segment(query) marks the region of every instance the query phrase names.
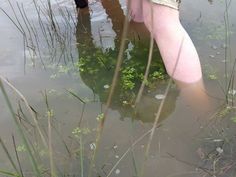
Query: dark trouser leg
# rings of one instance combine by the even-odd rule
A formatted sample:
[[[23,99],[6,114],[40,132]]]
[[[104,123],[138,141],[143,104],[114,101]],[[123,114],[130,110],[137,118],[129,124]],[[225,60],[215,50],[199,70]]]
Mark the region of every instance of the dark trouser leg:
[[[74,0],[76,5],[76,8],[84,8],[88,6],[88,4],[86,0]]]

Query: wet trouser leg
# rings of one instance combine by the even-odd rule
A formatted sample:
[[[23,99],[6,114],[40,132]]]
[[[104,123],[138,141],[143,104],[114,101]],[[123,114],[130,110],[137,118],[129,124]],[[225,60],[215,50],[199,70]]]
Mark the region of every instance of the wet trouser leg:
[[[88,6],[88,4],[86,0],[74,0],[76,5],[76,8],[84,8]]]

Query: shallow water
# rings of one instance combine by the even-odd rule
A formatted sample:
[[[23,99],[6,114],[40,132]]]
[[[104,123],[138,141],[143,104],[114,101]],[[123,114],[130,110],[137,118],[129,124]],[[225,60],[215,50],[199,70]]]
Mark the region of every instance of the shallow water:
[[[63,0],[52,2],[52,6],[56,23],[59,27],[61,36],[53,36],[54,43],[47,43],[32,2],[29,0],[21,1],[26,9],[30,21],[38,31],[39,47],[41,52],[35,56],[31,49],[26,47],[22,36],[6,15],[0,11],[0,74],[7,78],[26,98],[29,103],[39,116],[40,124],[46,131],[48,109],[53,111],[53,138],[54,160],[59,172],[58,176],[67,175],[81,176],[79,149],[79,140],[72,132],[79,125],[90,130],[88,134],[83,134],[84,154],[84,175],[88,174],[89,164],[95,141],[96,129],[99,122],[96,118],[104,109],[114,70],[121,35],[125,9],[124,2],[113,2],[105,1],[101,3],[96,1],[90,2],[90,13],[84,13],[82,19],[77,21],[73,3]],[[111,176],[136,176],[141,170],[144,163],[144,176],[183,176],[206,176],[214,173],[219,176],[234,176],[235,167],[234,160],[235,149],[234,130],[235,126],[231,118],[235,117],[234,109],[227,112],[223,110],[215,116],[211,116],[219,110],[219,106],[225,102],[224,90],[226,82],[224,76],[225,65],[224,12],[225,8],[223,2],[215,2],[211,4],[205,0],[195,1],[186,0],[182,3],[181,12],[181,20],[195,44],[201,59],[208,98],[211,106],[207,108],[208,104],[204,102],[199,103],[197,97],[185,90],[179,90],[177,86],[173,84],[166,100],[161,117],[160,125],[155,134],[148,157],[144,157],[148,136],[144,137],[120,163],[115,169]],[[155,82],[145,90],[134,116],[132,105],[132,96],[138,93],[138,82],[133,91],[127,92],[123,89],[120,79],[109,110],[96,160],[94,176],[106,176],[115,164],[137,139],[146,133],[152,126],[154,119],[167,85],[167,80]],[[149,44],[148,34],[142,24],[131,24],[130,31],[128,35],[129,44],[126,51],[124,68],[136,68],[143,72],[148,52]],[[12,154],[14,153],[11,135],[18,137],[16,129],[1,93],[0,98],[0,135]],[[235,32],[235,18],[236,14],[233,8],[236,4],[233,0],[229,9],[230,43],[232,61],[236,55],[234,48],[236,43]],[[0,169],[11,169],[9,162],[4,152],[0,150]],[[16,111],[20,98],[5,85]],[[159,54],[155,47],[153,70],[162,66]],[[2,1],[0,5],[10,16],[15,16],[7,1]],[[25,153],[19,151],[25,169],[30,169]],[[40,149],[42,161],[47,164],[48,160],[42,147]],[[67,10],[72,16],[65,15],[67,22],[62,16],[60,10]],[[35,142],[32,127],[26,123],[31,137]],[[223,156],[215,150],[220,147],[224,149]],[[19,148],[23,143],[18,138],[16,142]],[[45,94],[47,92],[48,108],[45,99]],[[56,43],[56,39],[62,39],[62,43]],[[233,65],[227,65],[228,73]],[[71,154],[67,153],[65,143]],[[77,97],[73,96],[70,92],[76,93]],[[42,22],[48,22],[42,18]],[[17,8],[14,0],[13,5]],[[227,117],[220,121],[223,117]]]

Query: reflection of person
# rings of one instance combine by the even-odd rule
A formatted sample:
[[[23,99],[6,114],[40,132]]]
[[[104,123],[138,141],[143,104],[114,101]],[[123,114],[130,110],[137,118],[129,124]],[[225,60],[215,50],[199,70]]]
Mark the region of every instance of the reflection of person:
[[[92,32],[93,18],[89,13],[89,8],[79,10],[77,26],[76,33],[79,56],[78,66],[80,67],[80,77],[87,86],[92,89],[94,93],[98,95],[101,102],[105,104],[108,92],[104,86],[110,85],[113,75],[116,62],[116,57],[118,52],[118,48],[103,51],[102,46],[98,47],[94,42],[94,38]],[[119,111],[122,117],[129,117],[133,116],[133,110],[131,106],[133,103],[133,96],[137,94],[141,81],[139,76],[144,73],[146,62],[144,59],[148,54],[148,43],[144,40],[139,40],[132,44],[133,48],[129,50],[130,59],[125,60],[121,68],[121,73],[111,106],[111,108]],[[141,120],[144,122],[150,122],[154,121],[156,108],[161,102],[155,98],[155,92],[151,92],[149,93],[145,93],[140,104],[137,105],[137,113],[135,119]],[[118,8],[111,10],[106,10],[112,2],[104,1],[101,6],[105,7],[107,16],[112,19],[112,26],[118,37],[121,37],[120,33],[122,28],[122,24],[124,17],[118,1],[113,2],[113,6]],[[175,108],[175,102],[178,92],[176,89],[172,89],[167,98],[165,109],[163,110],[162,119],[167,118],[172,113]],[[158,51],[155,47],[153,56],[160,59],[152,63],[150,73],[150,75],[157,71],[165,73],[163,64]],[[129,68],[135,68],[135,73],[129,73],[132,77],[135,76],[135,79],[127,78],[130,77],[124,74],[125,73],[129,72]],[[132,90],[126,89],[124,88],[124,84],[129,84],[129,82],[136,85]],[[163,93],[165,82],[163,81],[163,87],[158,86],[158,92]],[[132,35],[129,35],[130,38],[135,40]],[[95,5],[96,8],[98,4],[93,4],[89,7]],[[131,43],[134,41],[127,38]],[[119,38],[116,43],[118,46]],[[143,112],[144,110],[148,110],[148,112]],[[115,15],[118,15],[118,20]]]

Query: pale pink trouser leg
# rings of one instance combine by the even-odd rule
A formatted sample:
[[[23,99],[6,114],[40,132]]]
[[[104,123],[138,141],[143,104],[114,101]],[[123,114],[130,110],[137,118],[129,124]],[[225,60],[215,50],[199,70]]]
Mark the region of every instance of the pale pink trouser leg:
[[[201,67],[198,55],[194,45],[192,41],[187,33],[182,26],[179,20],[179,11],[162,5],[153,4],[152,11],[149,0],[142,0],[142,4],[143,10],[136,10],[141,8],[141,5],[135,4],[136,0],[131,0],[131,11],[138,13],[142,12],[144,22],[149,31],[154,33],[153,34],[156,42],[158,46],[166,68],[169,75],[172,76],[176,83],[179,87],[182,95],[189,105],[198,111],[209,111],[210,109],[209,99],[205,91],[204,85],[202,79],[202,74]],[[153,12],[153,25],[151,22],[151,12]],[[133,17],[139,16],[141,14],[134,14]],[[178,57],[179,51],[180,52],[179,59]],[[135,18],[132,20],[137,21]]]
[[[198,55],[196,50],[189,36],[184,29],[181,24],[179,20],[179,11],[175,9],[165,6],[152,3],[152,11],[151,8],[151,4],[149,0],[142,0],[143,4],[142,5],[144,10],[140,10],[141,6],[136,0],[131,0],[131,11],[135,21],[137,21],[135,16],[140,18],[136,18],[141,20],[140,13],[142,12],[144,22],[150,32],[153,31],[154,37],[158,46],[165,65],[167,71],[169,75],[173,77],[173,79],[186,83],[193,83],[198,81],[202,78],[202,74],[201,67]],[[151,14],[153,11],[153,27],[152,29]],[[180,50],[179,58],[178,56]]]
[[[143,11],[144,21],[149,30],[153,31],[154,37],[157,43],[162,57],[166,68],[169,75],[175,79],[187,83],[191,83],[199,81],[202,77],[201,67],[198,55],[196,50],[189,36],[184,29],[181,24],[179,20],[179,11],[162,5],[152,4],[152,8],[148,0],[143,0]],[[151,12],[153,12],[153,29],[151,29]],[[180,54],[178,58],[178,56],[180,50]]]
[[[143,22],[143,11],[142,4],[142,0],[130,0],[130,9],[130,15],[133,21],[140,23]],[[129,1],[129,0],[126,0],[128,1]]]

